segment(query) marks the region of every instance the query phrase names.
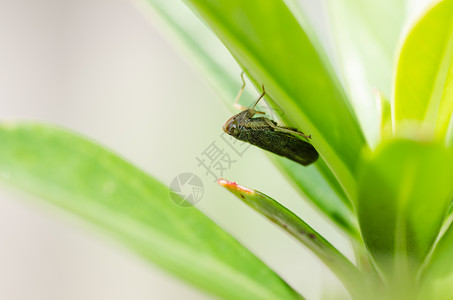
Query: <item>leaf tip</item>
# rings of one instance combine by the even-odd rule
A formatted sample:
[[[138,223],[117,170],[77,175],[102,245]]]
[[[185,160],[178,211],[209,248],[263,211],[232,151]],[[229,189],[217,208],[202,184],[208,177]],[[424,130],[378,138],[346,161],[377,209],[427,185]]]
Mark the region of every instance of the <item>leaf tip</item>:
[[[221,178],[216,182],[220,185],[231,191],[235,191],[240,193],[244,193],[253,194],[256,192],[253,190],[240,185],[235,182],[231,181],[228,181],[224,179]]]

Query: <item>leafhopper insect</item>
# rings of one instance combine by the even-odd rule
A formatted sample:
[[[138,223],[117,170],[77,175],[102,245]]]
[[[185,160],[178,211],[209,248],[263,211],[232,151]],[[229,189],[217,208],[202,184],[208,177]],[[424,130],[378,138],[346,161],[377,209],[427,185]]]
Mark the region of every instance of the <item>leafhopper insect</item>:
[[[303,139],[309,139],[312,137],[304,134],[296,129],[280,126],[276,122],[265,117],[253,117],[257,114],[264,114],[263,112],[255,110],[256,105],[264,97],[265,93],[264,84],[262,93],[250,109],[237,104],[237,103],[245,87],[245,81],[241,73],[243,84],[235,100],[235,106],[243,109],[243,111],[233,116],[224,124],[223,129],[226,133],[241,141],[247,142],[258,147],[289,159],[306,166],[316,161],[319,155],[315,148],[308,142]]]

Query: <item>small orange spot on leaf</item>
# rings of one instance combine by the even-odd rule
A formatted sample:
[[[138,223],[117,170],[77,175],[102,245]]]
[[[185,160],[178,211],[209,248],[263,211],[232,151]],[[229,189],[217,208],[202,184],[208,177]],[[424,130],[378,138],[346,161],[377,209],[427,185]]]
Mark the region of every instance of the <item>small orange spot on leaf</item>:
[[[237,182],[228,181],[224,179],[220,179],[216,182],[220,185],[228,189],[233,190],[239,191],[239,192],[251,194],[255,193],[254,190],[247,188],[236,183]]]

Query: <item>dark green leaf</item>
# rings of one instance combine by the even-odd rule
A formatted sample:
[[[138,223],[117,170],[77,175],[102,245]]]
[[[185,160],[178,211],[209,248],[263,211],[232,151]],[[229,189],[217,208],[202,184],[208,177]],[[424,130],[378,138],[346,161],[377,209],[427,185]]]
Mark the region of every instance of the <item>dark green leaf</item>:
[[[337,276],[343,283],[350,293],[358,297],[363,291],[366,282],[356,267],[333,246],[307,224],[293,213],[268,196],[260,192],[241,186],[236,183],[221,179],[217,182],[234,194],[244,202],[289,233],[319,257]]]

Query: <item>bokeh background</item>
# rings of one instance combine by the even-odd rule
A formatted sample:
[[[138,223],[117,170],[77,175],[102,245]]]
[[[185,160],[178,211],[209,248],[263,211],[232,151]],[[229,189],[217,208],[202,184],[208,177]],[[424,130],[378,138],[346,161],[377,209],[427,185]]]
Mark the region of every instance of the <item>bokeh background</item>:
[[[220,144],[221,126],[232,114],[215,93],[159,30],[159,26],[131,0],[20,0],[12,1],[0,0],[0,118],[35,120],[57,124],[76,131],[104,145],[168,185],[180,172],[196,173],[203,181],[206,190],[198,207],[244,244],[298,290],[310,299],[319,299],[326,287],[341,289],[334,278],[318,259],[284,233],[213,182],[197,164],[196,158],[214,141]],[[68,299],[212,299],[136,256],[83,221],[28,195],[3,186],[0,190],[0,299]],[[298,214],[348,256],[352,253],[343,237],[298,195],[259,149],[250,148],[223,176],[259,190],[275,198]],[[324,27],[318,1],[304,1],[313,6],[313,18],[320,28]]]

